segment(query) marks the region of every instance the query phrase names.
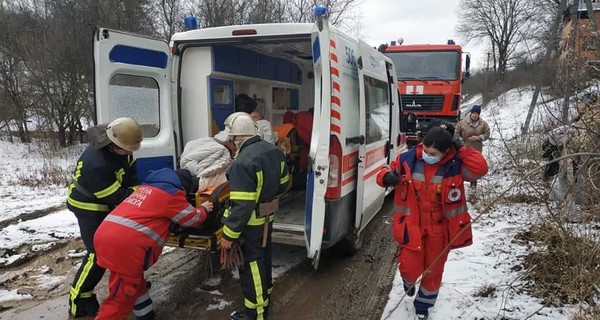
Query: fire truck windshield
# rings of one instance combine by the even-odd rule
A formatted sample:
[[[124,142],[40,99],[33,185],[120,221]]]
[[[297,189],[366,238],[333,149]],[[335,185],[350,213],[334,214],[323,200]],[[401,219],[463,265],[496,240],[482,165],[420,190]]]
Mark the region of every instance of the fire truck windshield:
[[[416,52],[387,52],[386,55],[392,59],[396,68],[397,75],[399,80],[454,80],[458,79],[460,63],[460,56],[458,52],[454,51],[428,51]]]

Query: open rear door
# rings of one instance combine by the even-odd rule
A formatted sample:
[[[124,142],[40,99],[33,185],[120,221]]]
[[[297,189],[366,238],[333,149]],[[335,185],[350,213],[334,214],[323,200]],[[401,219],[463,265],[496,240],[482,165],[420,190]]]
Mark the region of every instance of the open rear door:
[[[141,149],[135,153],[139,177],[143,181],[150,170],[166,167],[175,168],[175,141],[171,107],[171,80],[168,44],[164,41],[107,29],[98,28],[94,38],[95,83],[96,117],[97,123],[107,123],[119,117],[128,116],[132,117],[138,121],[142,127],[144,139],[141,145]]]
[[[325,194],[327,189],[329,170],[329,155],[331,112],[331,81],[329,55],[330,57],[330,33],[327,18],[319,15],[312,32],[312,49],[315,78],[315,93],[313,127],[309,155],[310,159],[307,179],[305,221],[305,235],[308,258],[312,259],[313,267],[317,270],[321,251],[324,230],[325,212]]]
[[[383,204],[386,190],[376,185],[376,176],[380,168],[388,163],[388,154],[389,150],[392,108],[389,81],[386,66],[386,57],[363,41],[359,41],[358,51],[359,57],[357,61],[358,67],[360,95],[359,110],[359,123],[361,139],[359,147],[359,155],[355,228],[359,234],[380,209]]]

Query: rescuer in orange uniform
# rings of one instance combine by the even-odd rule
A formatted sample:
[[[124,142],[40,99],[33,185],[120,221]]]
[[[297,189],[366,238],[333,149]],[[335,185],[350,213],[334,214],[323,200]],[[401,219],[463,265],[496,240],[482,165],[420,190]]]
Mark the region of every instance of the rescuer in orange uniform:
[[[391,163],[390,167],[382,168],[377,177],[378,185],[385,187],[396,187],[394,198],[393,235],[400,247],[398,258],[400,272],[407,295],[414,296],[416,280],[428,269],[423,276],[414,304],[418,319],[428,319],[429,310],[435,303],[441,283],[444,266],[448,255],[448,249],[462,248],[472,244],[471,219],[467,209],[464,186],[464,181],[474,181],[485,175],[488,169],[486,159],[473,148],[464,146],[458,139],[453,139],[454,127],[449,124],[437,122],[433,124],[422,142],[412,149],[400,155]]]
[[[202,203],[197,209],[187,201],[186,194],[194,194],[198,186],[197,179],[186,169],[174,171],[168,167],[151,172],[147,177],[146,181],[109,214],[101,224],[94,236],[94,243],[97,255],[98,265],[110,271],[109,288],[109,295],[103,302],[95,320],[124,320],[133,309],[136,320],[153,320],[155,316],[143,273],[158,260],[169,234],[169,228],[172,222],[184,227],[194,227],[202,224],[206,219],[207,213],[212,211],[213,204],[209,202]]]

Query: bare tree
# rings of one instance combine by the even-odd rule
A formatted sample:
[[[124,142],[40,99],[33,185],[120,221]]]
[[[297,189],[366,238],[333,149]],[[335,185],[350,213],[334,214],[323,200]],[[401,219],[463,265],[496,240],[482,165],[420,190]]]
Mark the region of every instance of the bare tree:
[[[332,24],[340,24],[348,17],[348,13],[357,6],[358,0],[328,0],[324,1],[312,0],[204,0],[198,0],[198,11],[202,25],[206,27],[250,23],[305,22],[312,22],[314,7],[322,5],[327,7]]]
[[[541,13],[539,4],[535,1],[511,0],[463,0],[460,6],[459,23],[457,29],[459,33],[465,37],[467,41],[474,40],[488,40],[492,45],[495,70],[501,80],[505,72],[509,65],[510,60],[518,53],[520,46],[531,34],[530,30],[532,23]]]
[[[20,142],[30,142],[31,138],[29,130],[28,121],[30,110],[35,101],[29,84],[24,60],[25,48],[24,43],[28,40],[24,33],[30,26],[30,16],[13,12],[3,5],[0,14],[0,29],[4,30],[0,35],[0,96],[2,96],[2,113],[1,117],[9,134],[9,138],[12,142],[12,128],[16,129]]]
[[[327,0],[323,1],[315,0],[292,0],[287,1],[289,8],[289,20],[295,22],[312,22],[313,17],[312,15],[313,9],[317,6],[325,6],[328,10],[329,17],[332,24],[336,25],[344,21],[348,16],[347,14],[355,8],[359,2],[358,0]]]
[[[561,20],[562,16],[567,4],[567,0],[561,0],[560,4],[555,13],[555,16],[550,37],[548,39],[546,46],[546,50],[544,58],[542,62],[547,64],[551,60],[554,48],[557,47],[559,31],[561,30]],[[541,89],[542,83],[542,73],[545,71],[544,68],[539,68],[538,73],[538,77],[536,85],[525,122],[522,128],[522,133],[525,134],[528,132],[529,127]]]
[[[156,0],[151,5],[152,16],[155,18],[154,22],[156,31],[161,37],[168,40],[174,33],[182,30],[182,24],[186,8],[184,3],[180,0]]]

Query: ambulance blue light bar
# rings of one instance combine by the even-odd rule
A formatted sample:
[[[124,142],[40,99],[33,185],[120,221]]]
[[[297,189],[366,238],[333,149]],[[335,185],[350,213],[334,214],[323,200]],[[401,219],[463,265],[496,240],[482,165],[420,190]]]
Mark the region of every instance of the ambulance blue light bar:
[[[327,8],[324,6],[318,6],[316,7],[315,7],[313,12],[315,16],[315,17],[323,15],[327,13]]]
[[[455,44],[454,40],[451,39],[447,41],[447,44],[450,45],[454,45]]]
[[[198,29],[198,18],[194,16],[186,16],[184,19],[184,30],[186,31]]]

